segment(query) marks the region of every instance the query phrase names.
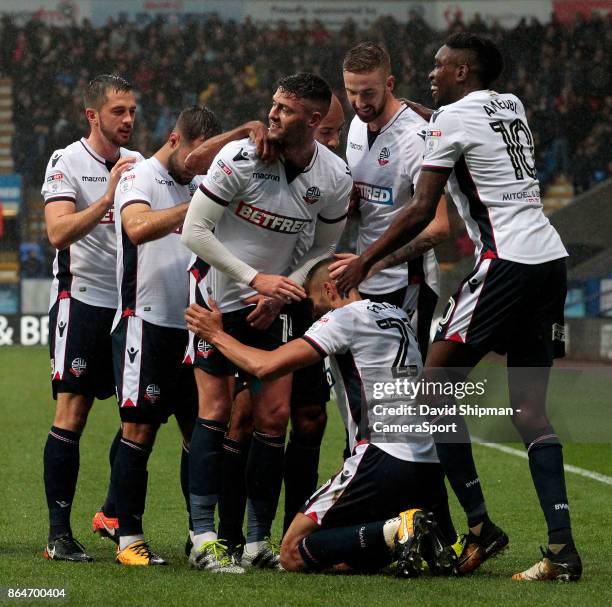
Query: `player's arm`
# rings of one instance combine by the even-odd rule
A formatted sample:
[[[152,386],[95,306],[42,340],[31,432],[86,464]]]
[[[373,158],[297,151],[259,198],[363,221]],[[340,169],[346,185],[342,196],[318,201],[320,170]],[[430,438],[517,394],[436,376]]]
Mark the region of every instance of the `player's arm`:
[[[261,294],[282,299],[291,299],[298,301],[305,298],[306,294],[302,287],[288,277],[266,274],[259,272],[232,254],[215,236],[214,229],[229,203],[217,197],[211,198],[211,193],[206,193],[200,188],[195,192],[186,215],[182,235],[182,242],[193,252],[212,266],[231,277],[234,281],[250,285]]]
[[[333,220],[324,219],[319,216],[316,224],[314,238],[312,246],[303,256],[300,260],[300,265],[288,277],[299,284],[303,284],[308,273],[313,266],[321,260],[330,257],[334,252],[336,245],[342,234],[346,223],[346,213],[342,216]]]
[[[188,169],[200,175],[205,174],[209,169],[214,158],[225,145],[233,141],[249,137],[257,147],[257,153],[260,158],[266,162],[270,160],[273,154],[274,145],[268,140],[268,129],[266,125],[259,121],[249,121],[234,129],[218,135],[206,140],[187,156],[185,164]]]
[[[406,105],[421,117],[429,122],[434,112],[434,110],[423,105],[407,99],[405,98],[399,98],[398,100]]]
[[[45,204],[45,219],[49,241],[58,250],[64,249],[85,236],[95,228],[114,203],[115,188],[123,172],[132,167],[137,160],[137,157],[124,157],[119,160],[110,172],[107,190],[102,197],[81,211],[76,212],[76,201],[68,199],[55,198]]]
[[[243,344],[223,331],[221,314],[214,302],[210,300],[211,312],[193,303],[186,311],[185,316],[188,328],[200,337],[212,345],[237,366],[262,380],[270,380],[315,363],[320,359],[320,355],[308,343],[301,339],[293,340],[272,351],[267,351],[247,346]]]
[[[399,265],[422,255],[448,238],[450,234],[450,228],[448,216],[446,196],[442,196],[439,201],[437,207],[435,217],[423,231],[409,243],[401,247],[374,264],[369,272],[370,276],[387,268]]]
[[[374,264],[365,278],[369,278],[382,270],[402,264],[422,255],[448,238],[450,234],[446,197],[442,196],[439,201],[434,219],[420,234],[409,243],[401,247]],[[358,257],[352,253],[338,253],[334,255],[338,260],[329,265],[331,279],[337,279],[341,274],[350,261]]]
[[[134,245],[138,245],[161,238],[173,232],[182,225],[190,203],[183,203],[169,209],[157,210],[152,210],[148,201],[133,200],[123,206],[121,210],[121,219],[123,228]]]
[[[338,287],[341,293],[347,293],[351,288],[355,288],[367,275],[373,265],[402,246],[407,244],[428,226],[435,216],[438,203],[443,193],[450,171],[439,172],[430,170],[424,167],[421,172],[417,182],[415,193],[410,203],[401,209],[395,219],[383,235],[365,250],[361,255],[350,262],[337,280]]]

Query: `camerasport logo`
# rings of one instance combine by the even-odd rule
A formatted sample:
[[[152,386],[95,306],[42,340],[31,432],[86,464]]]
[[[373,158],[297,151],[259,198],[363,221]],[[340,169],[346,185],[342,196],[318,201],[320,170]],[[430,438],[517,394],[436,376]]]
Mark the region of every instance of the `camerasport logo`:
[[[160,398],[160,389],[158,385],[154,384],[150,384],[146,387],[145,394],[145,399],[152,403],[157,402]]]
[[[384,166],[388,164],[389,162],[390,155],[390,151],[388,147],[384,147],[381,151],[378,158],[378,162],[380,166]]]
[[[303,200],[308,204],[314,204],[320,199],[321,195],[320,189],[316,186],[312,186],[307,189],[306,193],[303,197]]]
[[[86,372],[87,366],[85,359],[81,358],[76,358],[71,362],[71,367],[69,371],[77,378],[82,376]]]

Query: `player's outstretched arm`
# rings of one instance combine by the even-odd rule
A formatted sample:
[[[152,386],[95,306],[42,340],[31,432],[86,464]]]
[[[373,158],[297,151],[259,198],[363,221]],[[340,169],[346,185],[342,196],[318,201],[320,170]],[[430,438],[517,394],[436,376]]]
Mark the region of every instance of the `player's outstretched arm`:
[[[85,236],[95,228],[114,203],[115,189],[122,174],[136,163],[138,159],[134,157],[124,157],[119,160],[110,172],[107,189],[104,195],[86,208],[77,212],[75,202],[68,200],[64,201],[60,200],[49,203],[45,207],[45,219],[49,241],[58,250],[64,249]]]
[[[450,228],[448,216],[446,196],[442,196],[438,203],[435,217],[423,231],[409,243],[401,247],[374,264],[370,270],[369,275],[373,275],[387,268],[399,265],[422,255],[442,242],[448,239],[450,235]]]
[[[122,226],[134,245],[138,245],[161,238],[173,232],[182,225],[190,203],[182,203],[172,208],[160,210],[151,210],[150,205],[144,201],[135,201],[122,208],[121,213]]]
[[[212,199],[199,189],[194,195],[188,209],[183,227],[182,242],[199,257],[220,271],[228,275],[237,282],[247,284],[263,295],[274,297],[285,300],[291,299],[297,301],[305,298],[306,294],[302,287],[287,277],[261,273],[239,259],[224,246],[216,237],[213,231],[215,226],[222,216],[226,207]]]
[[[393,222],[380,238],[371,245],[358,257],[349,262],[337,281],[338,290],[342,293],[348,293],[351,288],[355,288],[363,281],[374,264],[400,247],[408,243],[427,227],[435,217],[437,204],[443,192],[448,177],[448,173],[439,173],[423,169],[418,180],[415,193],[411,202],[400,211]]]
[[[193,303],[186,311],[185,316],[188,328],[201,338],[211,344],[236,365],[259,379],[268,380],[280,377],[300,368],[308,366],[320,360],[320,356],[311,346],[301,339],[294,340],[272,351],[267,351],[247,346],[243,344],[223,331],[221,314],[214,301],[210,300],[211,312]]]
[[[233,141],[249,137],[257,147],[257,154],[265,162],[269,162],[276,157],[276,147],[268,140],[268,127],[263,123],[259,121],[249,121],[236,128],[208,139],[188,155],[185,161],[186,167],[197,174],[205,174],[209,169],[214,158],[225,145]]]

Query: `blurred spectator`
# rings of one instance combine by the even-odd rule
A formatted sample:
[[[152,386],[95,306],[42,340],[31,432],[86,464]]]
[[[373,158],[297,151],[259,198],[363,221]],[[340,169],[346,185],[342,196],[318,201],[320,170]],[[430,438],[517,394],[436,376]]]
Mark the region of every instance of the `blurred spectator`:
[[[339,31],[329,31],[323,21],[301,21],[293,31],[285,21],[257,26],[250,17],[239,23],[211,14],[176,18],[154,18],[135,23],[122,18],[109,20],[103,27],[93,27],[90,22],[60,28],[34,19],[18,27],[7,15],[0,18],[0,72],[13,78],[15,135],[13,140],[16,169],[38,187],[51,151],[68,143],[86,131],[81,99],[81,88],[97,73],[117,73],[133,81],[140,105],[133,147],[148,156],[160,145],[170,130],[178,110],[189,103],[207,103],[218,115],[227,129],[251,118],[265,119],[277,77],[295,71],[315,71],[327,79],[334,89],[342,90],[341,60],[347,48],[368,37],[382,42],[390,51],[399,94],[429,105],[431,101],[428,78],[435,52],[449,33],[467,29],[491,36],[503,51],[507,66],[495,88],[517,94],[525,104],[534,135],[538,165],[543,188],[561,173],[567,175],[579,192],[610,176],[610,145],[612,109],[612,16],[579,17],[568,27],[554,20],[542,25],[537,19],[523,19],[511,30],[476,15],[467,25],[460,11],[447,12],[448,30],[435,32],[416,10],[410,10],[408,22],[401,24],[391,17],[382,17],[363,31],[349,18]]]

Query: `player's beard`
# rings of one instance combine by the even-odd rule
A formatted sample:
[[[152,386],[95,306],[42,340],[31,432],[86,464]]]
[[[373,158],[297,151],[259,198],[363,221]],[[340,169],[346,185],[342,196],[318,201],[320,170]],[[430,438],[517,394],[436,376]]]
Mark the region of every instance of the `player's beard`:
[[[118,131],[114,131],[106,127],[103,120],[100,115],[99,122],[99,127],[102,134],[109,142],[118,147],[126,146],[131,138],[133,131],[131,128],[129,135],[127,137],[120,135]]]
[[[194,176],[190,173],[188,174],[182,171],[181,170],[179,164],[176,159],[176,155],[177,151],[176,150],[168,157],[168,174],[180,185],[188,185],[192,180]]]
[[[281,149],[281,150],[289,148],[298,148],[304,146],[307,141],[307,126],[299,124],[295,124],[289,129],[285,128],[280,138],[276,140]]]
[[[388,96],[388,92],[385,87],[384,95],[379,107],[373,108],[373,112],[364,117],[353,105],[353,108],[362,122],[369,123],[375,120],[381,116],[384,111],[387,102]]]

